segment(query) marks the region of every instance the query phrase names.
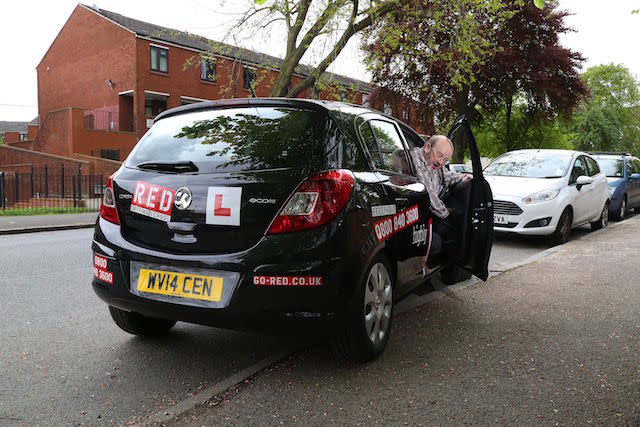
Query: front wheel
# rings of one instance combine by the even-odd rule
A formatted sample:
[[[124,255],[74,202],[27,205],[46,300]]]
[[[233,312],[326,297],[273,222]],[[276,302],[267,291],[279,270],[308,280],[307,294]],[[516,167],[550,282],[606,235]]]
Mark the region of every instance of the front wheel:
[[[336,334],[333,341],[334,347],[345,359],[360,362],[366,362],[374,359],[383,352],[388,342],[392,323],[393,299],[393,281],[389,262],[383,257],[378,255],[369,266],[350,303],[347,311],[336,326]]]
[[[620,221],[624,220],[626,216],[627,210],[627,197],[628,196],[624,195],[622,201],[621,201],[617,216],[617,219]]]
[[[148,317],[142,315],[138,313],[125,311],[111,306],[109,306],[110,314],[116,325],[126,332],[136,335],[145,336],[159,336],[167,334],[171,328],[175,325],[176,321],[172,320]]]
[[[608,225],[608,205],[606,202],[605,204],[598,220],[590,224],[592,230],[596,230],[604,228]]]
[[[568,241],[572,223],[572,217],[571,212],[567,207],[562,213],[559,219],[556,229],[553,234],[552,239],[555,244],[560,245],[565,243]]]

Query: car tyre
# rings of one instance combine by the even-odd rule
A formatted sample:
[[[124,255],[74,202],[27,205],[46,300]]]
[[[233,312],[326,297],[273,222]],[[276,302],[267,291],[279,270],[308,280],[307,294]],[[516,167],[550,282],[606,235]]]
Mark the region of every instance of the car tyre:
[[[565,208],[560,217],[558,221],[557,227],[552,236],[553,244],[560,245],[565,243],[568,241],[571,229],[572,221],[572,216],[571,212],[569,208]]]
[[[624,220],[626,216],[627,210],[627,197],[625,194],[620,204],[620,207],[618,211],[617,218],[620,221]]]
[[[367,362],[373,360],[383,352],[389,339],[392,324],[393,302],[393,291],[394,283],[389,262],[383,256],[377,255],[368,267],[351,300],[346,312],[338,318],[338,322],[333,340],[333,346],[339,355],[350,361],[357,362]]]
[[[443,283],[447,285],[451,285],[467,280],[471,278],[471,273],[464,269],[460,267],[454,265],[443,268],[440,272],[440,277]]]
[[[111,306],[109,306],[109,312],[116,325],[126,332],[136,335],[143,336],[159,336],[167,334],[172,327],[176,324],[176,320],[171,320],[144,316],[138,313],[125,311]]]
[[[590,224],[592,230],[598,230],[604,228],[608,225],[608,203],[605,203],[605,204],[598,220]]]

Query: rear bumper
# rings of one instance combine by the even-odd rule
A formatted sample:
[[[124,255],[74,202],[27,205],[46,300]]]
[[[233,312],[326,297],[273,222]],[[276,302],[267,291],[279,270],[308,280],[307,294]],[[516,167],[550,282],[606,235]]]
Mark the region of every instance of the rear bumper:
[[[105,270],[112,275],[112,283],[100,279],[94,268],[93,288],[97,295],[109,305],[128,311],[135,311],[147,316],[165,318],[215,326],[236,327],[248,326],[261,319],[291,317],[325,317],[343,310],[359,280],[359,252],[352,256],[345,251],[346,246],[325,229],[312,230],[289,235],[264,237],[252,248],[247,251],[223,255],[187,256],[162,253],[135,246],[125,240],[120,233],[120,227],[100,218],[97,224],[92,247],[94,253],[107,260]],[[131,289],[137,284],[132,282],[132,266],[138,263],[146,263],[159,266],[169,271],[180,270],[231,272],[237,277],[237,283],[224,307],[214,308],[157,300],[137,295]],[[284,285],[285,280],[273,280],[273,284],[254,285],[254,277],[321,277],[321,285],[314,286]],[[286,248],[299,248],[293,252]]]

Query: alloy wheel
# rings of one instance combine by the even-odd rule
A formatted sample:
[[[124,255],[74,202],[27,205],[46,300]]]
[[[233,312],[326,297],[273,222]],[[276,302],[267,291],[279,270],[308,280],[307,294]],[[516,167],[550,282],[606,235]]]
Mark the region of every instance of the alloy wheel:
[[[364,292],[364,321],[367,335],[373,344],[378,344],[384,339],[388,332],[390,322],[392,307],[392,282],[388,271],[383,263],[377,263],[372,266],[369,272]]]
[[[620,209],[618,215],[619,220],[623,220],[625,218],[626,214],[626,198],[623,198],[621,202]]]

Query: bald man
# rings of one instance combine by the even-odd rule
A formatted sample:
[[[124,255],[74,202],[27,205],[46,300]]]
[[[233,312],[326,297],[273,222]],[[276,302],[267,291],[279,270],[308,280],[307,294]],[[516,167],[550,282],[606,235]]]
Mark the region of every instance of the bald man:
[[[451,208],[447,208],[439,196],[452,185],[471,178],[471,175],[451,172],[444,167],[448,162],[453,153],[453,144],[445,135],[434,135],[426,142],[422,148],[418,147],[414,148],[411,152],[412,157],[417,169],[418,176],[429,194],[431,209],[436,216],[443,219],[448,217],[453,211]]]

